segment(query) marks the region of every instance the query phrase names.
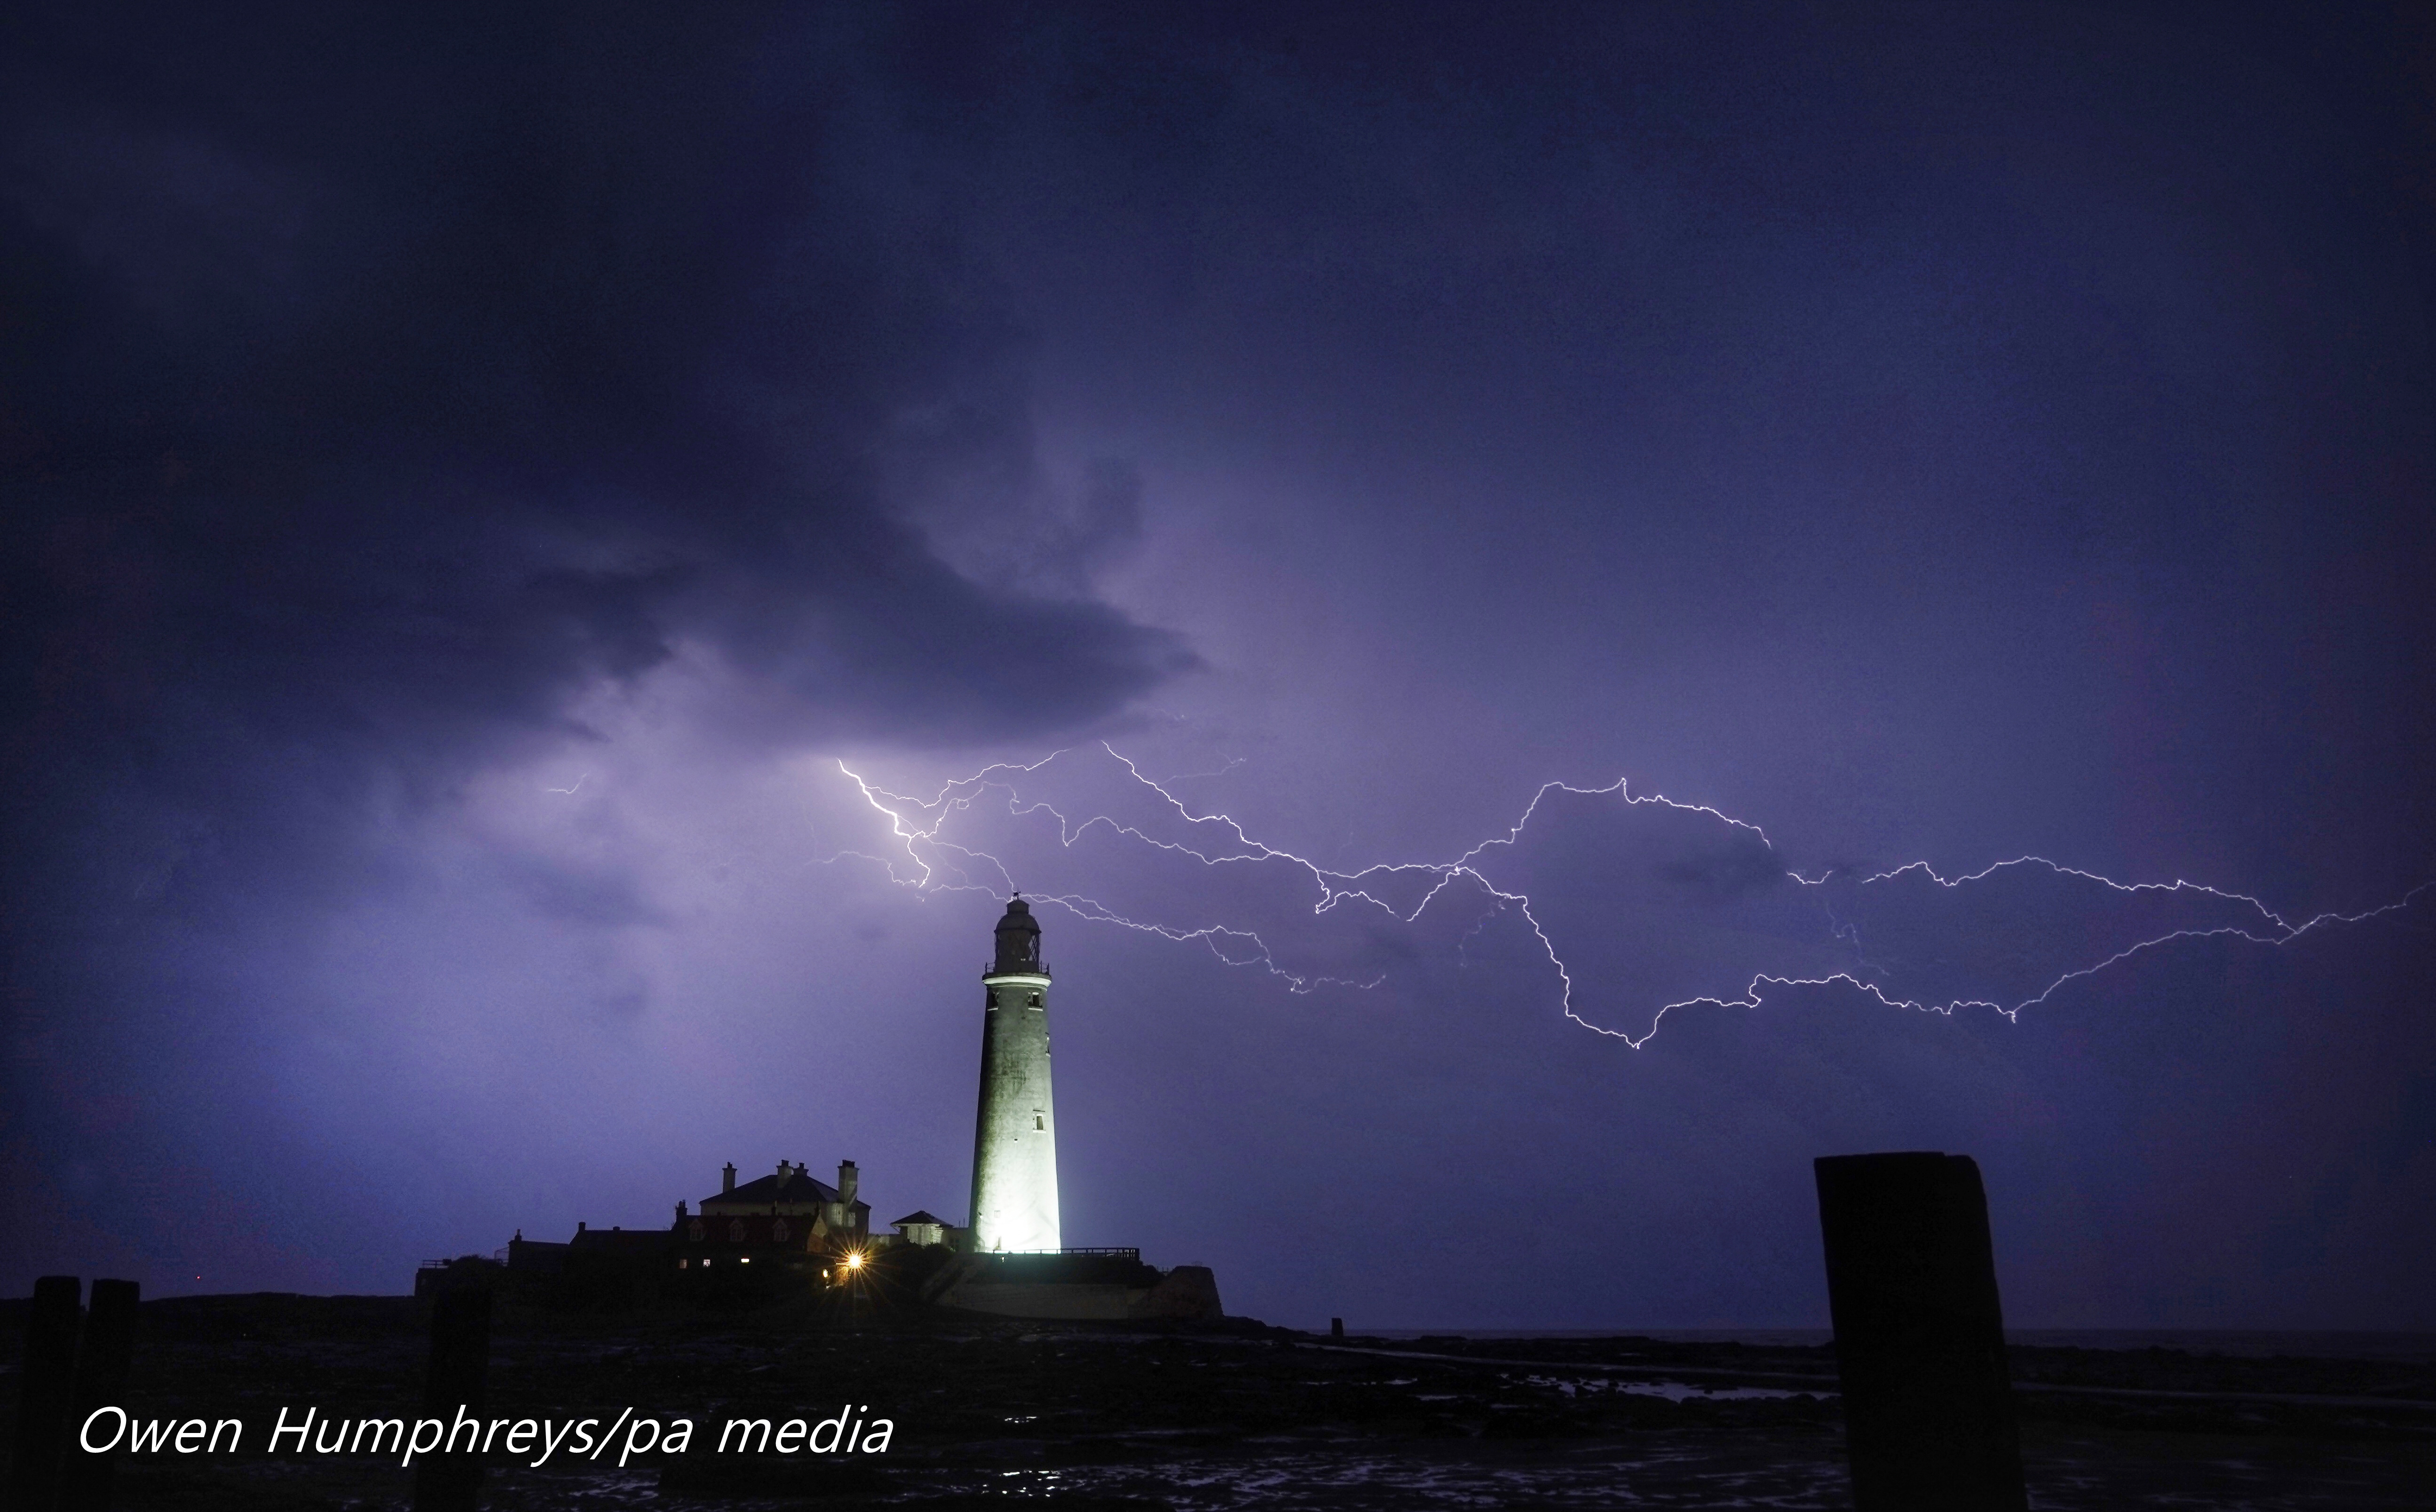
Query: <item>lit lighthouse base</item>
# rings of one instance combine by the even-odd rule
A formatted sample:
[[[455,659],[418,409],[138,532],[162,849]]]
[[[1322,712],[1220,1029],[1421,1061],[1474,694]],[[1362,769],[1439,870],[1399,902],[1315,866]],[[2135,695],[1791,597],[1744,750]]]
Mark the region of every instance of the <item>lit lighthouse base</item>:
[[[1140,1261],[1138,1249],[1102,1249],[1032,1253],[972,1253],[960,1256],[940,1270],[922,1290],[923,1300],[934,1306],[1012,1318],[1066,1321],[1213,1321],[1224,1315],[1213,1272],[1207,1266],[1182,1265],[1163,1272]]]

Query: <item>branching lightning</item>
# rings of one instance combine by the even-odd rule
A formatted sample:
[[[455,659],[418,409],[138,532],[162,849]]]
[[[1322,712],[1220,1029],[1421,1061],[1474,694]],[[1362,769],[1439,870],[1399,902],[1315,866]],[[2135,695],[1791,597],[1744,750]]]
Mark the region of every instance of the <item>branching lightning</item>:
[[[1058,821],[1060,845],[1069,849],[1090,829],[1105,826],[1122,837],[1212,866],[1253,859],[1289,860],[1311,871],[1324,895],[1314,912],[1324,912],[1341,896],[1329,886],[1330,874],[1300,859],[1253,841],[1230,818],[1193,815],[1161,785],[1143,775],[1132,762],[1105,746],[1137,782],[1155,791],[1190,824],[1223,823],[1245,851],[1242,855],[1218,856],[1155,837],[1105,816],[1094,816],[1078,824],[1048,803],[1024,800],[1011,784],[993,780],[997,773],[1031,773],[1065,754],[1062,750],[1029,765],[997,764],[946,785],[935,798],[925,800],[879,789],[839,761],[839,770],[858,786],[867,802],[889,819],[893,832],[919,875],[910,878],[897,875],[895,864],[877,857],[894,882],[922,891],[999,893],[1016,888],[1012,872],[1000,858],[941,840],[937,833],[953,814],[966,809],[991,788],[1003,788],[1012,816],[1044,812]],[[1056,903],[1085,919],[1153,934],[1178,943],[1200,942],[1226,965],[1261,965],[1300,994],[1323,983],[1370,989],[1384,980],[1383,973],[1366,982],[1291,972],[1282,966],[1257,932],[1220,926],[1185,930],[1127,918],[1095,898],[1079,895],[1030,893],[1032,901]],[[948,883],[915,849],[917,843],[995,867],[1000,885],[977,884],[962,866],[953,867],[961,880]],[[905,812],[891,803],[937,815],[926,827],[909,825]]]
[[[1754,975],[1736,997],[1698,996],[1658,1005],[1641,1034],[1592,1022],[1576,1010],[1575,978],[1526,893],[1498,885],[1483,868],[1488,853],[1516,848],[1550,794],[1614,798],[1623,803],[1706,817],[1775,849],[1761,827],[1707,806],[1630,791],[1627,778],[1597,789],[1553,781],[1540,785],[1511,827],[1451,860],[1379,863],[1355,872],[1338,871],[1256,839],[1225,811],[1196,812],[1129,759],[1103,742],[1100,748],[1195,835],[1210,833],[1217,843],[1190,844],[1154,835],[1104,813],[1077,818],[1038,798],[1026,798],[1018,785],[1069,752],[1061,750],[1030,764],[997,763],[948,783],[929,799],[895,792],[837,763],[871,807],[887,820],[901,859],[844,850],[823,860],[857,859],[879,864],[895,884],[918,892],[1013,892],[1017,878],[1001,858],[942,838],[951,819],[1000,795],[1011,818],[1043,814],[1056,821],[1060,846],[1070,850],[1094,829],[1210,868],[1258,862],[1284,862],[1308,876],[1314,916],[1346,905],[1372,907],[1402,925],[1412,925],[1449,888],[1464,881],[1479,888],[1496,911],[1511,909],[1525,922],[1557,977],[1563,1016],[1595,1034],[1642,1049],[1669,1012],[1696,1006],[1759,1008],[1768,990],[1845,985],[1887,1007],[1951,1015],[1962,1009],[1989,1009],[2011,1020],[2074,982],[2097,975],[2135,956],[2184,940],[2232,937],[2269,947],[2283,947],[2326,926],[2358,923],[2406,909],[2436,881],[2423,882],[2392,902],[2356,913],[2325,912],[2295,924],[2252,896],[2191,882],[2127,883],[2036,856],[2019,856],[1950,879],[1922,861],[1843,881],[1863,888],[1891,884],[1916,873],[1940,890],[1958,890],[2017,869],[2035,869],[2126,895],[2190,894],[2240,907],[2253,916],[2243,923],[2166,930],[2067,971],[2018,1002],[1962,997],[1940,1002],[1889,995],[1865,977],[1842,970],[1818,976]],[[1206,947],[1226,965],[1259,965],[1299,994],[1326,984],[1370,990],[1385,981],[1384,971],[1364,982],[1289,970],[1256,930],[1221,925],[1183,928],[1133,918],[1087,895],[1025,892],[1035,903],[1055,903],[1083,919]],[[1418,876],[1431,878],[1418,902],[1402,911],[1371,890],[1382,878]],[[1858,950],[1859,929],[1829,914],[1830,933]],[[1835,874],[1807,877],[1788,868],[1781,876],[1806,889],[1824,889]]]

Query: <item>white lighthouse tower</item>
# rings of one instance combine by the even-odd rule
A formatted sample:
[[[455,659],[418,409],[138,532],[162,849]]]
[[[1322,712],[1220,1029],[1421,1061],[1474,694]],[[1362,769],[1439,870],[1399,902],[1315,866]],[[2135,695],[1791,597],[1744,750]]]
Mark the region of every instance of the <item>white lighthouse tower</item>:
[[[1020,896],[1012,899],[995,932],[995,959],[983,975],[985,1010],[971,1208],[973,1247],[980,1252],[1054,1251],[1061,1245],[1046,997],[1052,980],[1040,953],[1040,928]]]

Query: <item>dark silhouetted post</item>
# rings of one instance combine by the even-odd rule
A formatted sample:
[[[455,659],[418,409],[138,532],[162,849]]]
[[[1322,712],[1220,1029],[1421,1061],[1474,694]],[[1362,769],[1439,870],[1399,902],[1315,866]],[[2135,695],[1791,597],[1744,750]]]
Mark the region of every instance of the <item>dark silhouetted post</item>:
[[[80,1281],[76,1277],[55,1276],[37,1278],[27,1323],[20,1387],[11,1506],[25,1512],[48,1512],[58,1504],[59,1478],[67,1442],[79,1311]]]
[[[461,1285],[442,1291],[435,1298],[429,1363],[424,1403],[426,1414],[453,1426],[461,1406],[477,1416],[484,1406],[492,1294],[487,1287]],[[476,1512],[482,1469],[478,1434],[472,1451],[434,1454],[416,1465],[414,1506],[417,1512]]]
[[[2025,1512],[2027,1499],[2006,1361],[1985,1195],[1977,1167],[1969,1157],[1936,1152],[1819,1157],[1815,1166],[1855,1504],[1860,1512]]]
[[[76,1364],[72,1407],[66,1430],[66,1450],[61,1475],[60,1507],[83,1512],[109,1512],[117,1455],[83,1453],[77,1436],[88,1416],[102,1406],[121,1405],[131,1364],[140,1289],[135,1281],[104,1278],[95,1280]]]
[[[1331,1317],[1331,1337],[1340,1339],[1345,1337],[1345,1328],[1343,1319],[1339,1317]]]

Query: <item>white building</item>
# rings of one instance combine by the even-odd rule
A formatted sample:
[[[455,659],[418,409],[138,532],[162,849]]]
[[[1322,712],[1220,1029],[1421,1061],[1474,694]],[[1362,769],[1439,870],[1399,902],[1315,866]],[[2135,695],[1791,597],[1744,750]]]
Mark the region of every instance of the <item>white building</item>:
[[[984,1027],[971,1201],[972,1249],[981,1253],[1057,1251],[1061,1246],[1053,1108],[1046,1001],[1052,977],[1040,955],[1040,928],[1020,896],[1011,900],[995,931],[996,959],[984,971]]]

